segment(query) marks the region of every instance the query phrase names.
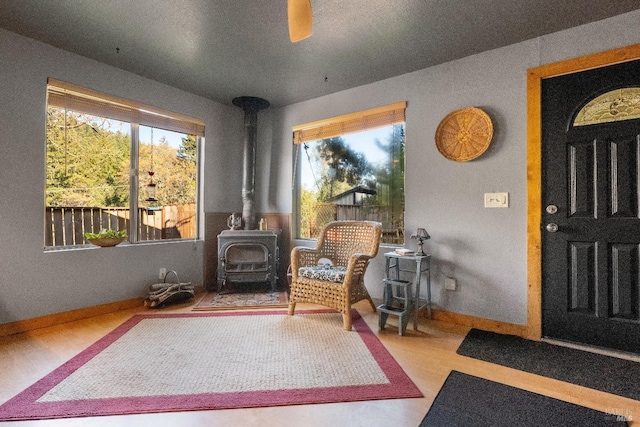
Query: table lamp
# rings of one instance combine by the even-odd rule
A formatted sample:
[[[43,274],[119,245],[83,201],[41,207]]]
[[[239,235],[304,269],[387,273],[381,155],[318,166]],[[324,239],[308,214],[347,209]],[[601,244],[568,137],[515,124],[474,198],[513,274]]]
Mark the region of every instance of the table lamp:
[[[418,240],[418,244],[419,250],[416,254],[418,256],[424,256],[426,255],[423,250],[423,241],[429,239],[430,239],[430,235],[428,233],[425,228],[418,228],[415,233],[411,235],[412,240],[413,239],[417,239]]]

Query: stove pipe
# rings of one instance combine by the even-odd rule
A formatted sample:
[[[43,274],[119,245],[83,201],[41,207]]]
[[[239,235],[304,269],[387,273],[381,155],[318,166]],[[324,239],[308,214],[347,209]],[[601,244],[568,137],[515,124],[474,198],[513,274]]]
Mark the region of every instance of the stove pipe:
[[[244,145],[242,186],[242,194],[243,206],[242,217],[245,230],[256,230],[255,205],[255,161],[257,134],[257,112],[261,110],[269,107],[270,103],[262,98],[244,96],[232,99],[233,104],[243,109],[245,114],[244,123],[245,128]]]

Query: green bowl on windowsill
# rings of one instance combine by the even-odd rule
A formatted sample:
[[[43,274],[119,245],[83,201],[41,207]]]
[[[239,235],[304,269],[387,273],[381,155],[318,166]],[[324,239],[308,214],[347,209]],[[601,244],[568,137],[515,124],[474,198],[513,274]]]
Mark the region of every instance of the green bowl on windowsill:
[[[102,247],[112,247],[117,245],[121,243],[127,239],[124,237],[106,237],[104,238],[97,238],[87,239],[91,244]]]
[[[84,235],[88,242],[97,246],[104,247],[112,247],[117,245],[121,243],[127,239],[126,230],[122,230],[118,231],[107,229],[103,229],[98,233],[85,232]]]

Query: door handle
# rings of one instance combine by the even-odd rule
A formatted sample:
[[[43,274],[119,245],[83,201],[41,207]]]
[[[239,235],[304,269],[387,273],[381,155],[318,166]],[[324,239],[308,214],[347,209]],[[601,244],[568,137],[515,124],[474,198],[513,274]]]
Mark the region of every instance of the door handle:
[[[559,226],[555,223],[550,223],[546,225],[546,230],[551,233],[554,233],[558,231],[559,230]]]

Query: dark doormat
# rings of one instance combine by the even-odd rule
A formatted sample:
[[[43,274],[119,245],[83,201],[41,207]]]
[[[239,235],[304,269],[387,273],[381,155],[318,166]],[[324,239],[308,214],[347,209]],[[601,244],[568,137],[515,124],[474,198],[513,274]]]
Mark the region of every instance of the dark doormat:
[[[556,426],[560,427],[573,426],[623,426],[628,425],[623,416],[606,413],[495,382],[452,370],[428,412],[422,421],[420,427],[470,426],[474,427],[495,426],[514,426],[523,427]]]
[[[640,363],[632,361],[546,343],[528,340],[512,335],[504,335],[475,329],[471,329],[457,350],[458,354],[531,373],[640,401]]]

